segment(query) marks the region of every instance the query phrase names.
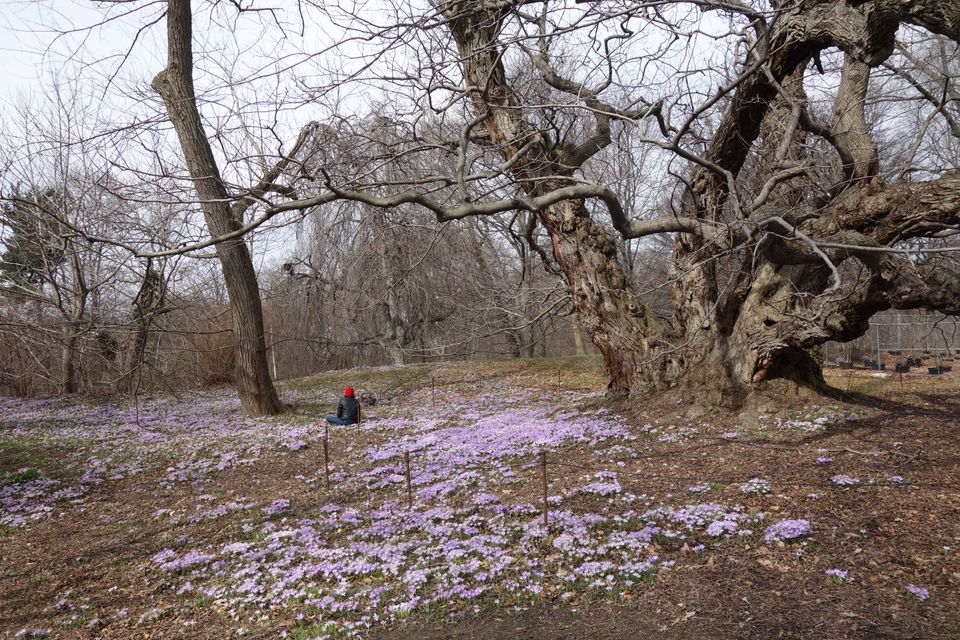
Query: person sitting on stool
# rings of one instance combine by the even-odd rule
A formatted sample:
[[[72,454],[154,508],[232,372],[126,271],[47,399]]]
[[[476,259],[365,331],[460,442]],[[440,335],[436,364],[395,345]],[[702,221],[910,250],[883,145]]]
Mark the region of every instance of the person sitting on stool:
[[[360,419],[360,405],[356,398],[352,387],[345,388],[343,397],[339,399],[336,416],[330,415],[326,416],[326,421],[335,425],[349,425],[358,423]]]

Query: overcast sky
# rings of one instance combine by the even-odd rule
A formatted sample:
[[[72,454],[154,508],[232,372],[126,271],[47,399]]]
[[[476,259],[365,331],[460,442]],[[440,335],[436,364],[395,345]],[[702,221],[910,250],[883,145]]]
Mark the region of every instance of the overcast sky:
[[[383,26],[407,22],[396,13],[416,12],[417,0],[363,0],[354,5],[348,0],[327,4],[329,14],[314,8],[302,14],[283,0],[272,0],[271,6],[289,5],[275,14],[250,12],[239,15],[229,3],[194,3],[194,35],[198,93],[208,100],[200,106],[209,123],[242,122],[275,133],[282,140],[292,140],[303,123],[323,119],[332,111],[359,116],[384,103],[396,107],[413,85],[405,74],[421,74],[429,81],[429,63],[435,49],[451,44],[441,31],[420,35],[419,42],[382,51],[383,43],[369,33],[397,35]],[[166,33],[163,19],[139,35],[138,28],[161,16],[165,2],[95,3],[88,0],[0,0],[0,45],[3,49],[4,74],[0,74],[0,114],[9,114],[13,102],[41,91],[58,79],[82,78],[76,85],[88,104],[122,126],[140,110],[155,115],[163,110],[147,83],[164,67]],[[638,21],[636,28],[646,28],[642,36],[631,41],[631,63],[615,67],[628,94],[638,89],[652,101],[664,92],[669,99],[681,93],[668,91],[674,80],[673,65],[696,64],[707,76],[703,89],[722,80],[724,52],[704,31],[726,32],[728,25],[716,16],[704,19],[697,11],[687,8],[689,33],[663,60],[672,63],[665,68],[636,64],[648,52],[656,54],[664,43],[673,42],[672,34],[659,33]],[[586,43],[573,41],[566,48],[567,73],[606,73],[606,65],[598,63]],[[349,83],[326,95],[313,89],[332,85],[371,62],[365,81]],[[217,150],[227,157],[244,158],[248,148]],[[443,69],[449,82],[458,82],[455,64]],[[241,184],[249,183],[249,176],[227,175]],[[574,17],[584,9],[571,4],[567,13]],[[567,38],[590,38],[590,34],[573,34]],[[139,7],[136,14],[125,18],[123,13]],[[204,86],[218,88],[204,97]],[[240,147],[245,140],[233,126]],[[290,103],[281,110],[275,107],[288,99]],[[526,59],[514,50],[519,65]],[[362,12],[363,19],[354,19],[354,12]],[[104,92],[107,77],[114,81]],[[134,89],[145,89],[137,98]],[[122,158],[134,166],[135,159]]]
[[[90,3],[79,3],[72,0],[0,0],[0,47],[3,53],[3,72],[0,76],[0,93],[5,107],[22,96],[38,91],[53,76],[72,71],[76,64],[89,64],[99,57],[105,57],[124,51],[130,41],[129,25],[120,20],[107,27],[86,31],[82,28],[98,23],[102,18],[102,13],[93,10]],[[58,32],[74,31],[73,35],[58,36]],[[139,61],[145,52],[139,50],[136,54]]]

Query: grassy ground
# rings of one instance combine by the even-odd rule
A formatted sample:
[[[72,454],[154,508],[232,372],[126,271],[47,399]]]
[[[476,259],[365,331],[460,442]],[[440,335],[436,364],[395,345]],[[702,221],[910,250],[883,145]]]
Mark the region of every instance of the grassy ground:
[[[229,390],[127,402],[0,401],[0,637],[102,638],[347,637],[390,638],[609,638],[662,637],[959,638],[960,486],[960,375],[874,377],[869,371],[828,371],[828,380],[843,394],[813,402],[786,398],[769,415],[749,417],[720,410],[689,420],[696,399],[676,393],[610,407],[602,400],[605,380],[599,360],[587,358],[424,365],[333,372],[284,384],[283,397],[292,410],[280,418],[246,420]],[[362,426],[326,430],[321,419],[347,384],[377,398]],[[781,540],[769,530],[782,522],[806,521],[810,529]],[[547,481],[547,526],[543,526],[543,470]],[[326,434],[329,476],[322,462]],[[406,455],[410,460],[410,493],[406,481]]]

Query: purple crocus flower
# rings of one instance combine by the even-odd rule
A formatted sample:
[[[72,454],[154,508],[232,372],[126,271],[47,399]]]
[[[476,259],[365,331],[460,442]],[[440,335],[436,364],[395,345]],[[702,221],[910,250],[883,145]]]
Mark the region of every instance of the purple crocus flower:
[[[859,480],[844,474],[838,474],[831,477],[830,480],[835,484],[841,486],[854,486],[859,484]]]
[[[843,582],[847,579],[848,575],[848,571],[834,568],[825,570],[825,574],[830,577],[832,581],[839,584]]]
[[[808,535],[812,532],[812,528],[808,520],[802,519],[784,519],[766,528],[765,533],[765,540],[768,544],[777,541],[790,541]]]
[[[263,509],[264,514],[268,517],[285,513],[290,510],[290,500],[283,498],[279,498]]]
[[[912,597],[919,601],[926,601],[929,597],[929,593],[928,589],[914,585],[911,583],[906,585],[906,590],[910,593]]]

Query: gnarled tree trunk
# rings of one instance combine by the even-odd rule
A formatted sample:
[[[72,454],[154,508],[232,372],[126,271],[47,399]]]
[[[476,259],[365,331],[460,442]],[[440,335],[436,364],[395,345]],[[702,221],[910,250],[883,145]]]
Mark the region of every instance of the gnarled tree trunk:
[[[546,85],[580,100],[596,117],[596,131],[582,142],[552,141],[528,119],[503,66],[501,28],[510,15],[509,3],[471,3],[453,0],[441,4],[459,53],[474,112],[483,119],[483,141],[501,155],[525,197],[521,205],[535,211],[553,244],[553,255],[564,276],[582,324],[605,359],[613,395],[629,395],[683,385],[701,388],[705,401],[738,405],[750,393],[781,380],[791,388],[824,386],[817,346],[829,340],[848,340],[863,334],[870,316],[883,309],[924,307],[960,314],[960,277],[939,266],[915,264],[896,253],[874,252],[892,242],[924,234],[917,223],[956,226],[960,220],[960,193],[953,173],[922,184],[884,185],[878,178],[877,148],[870,137],[864,111],[869,70],[889,57],[898,23],[911,22],[957,40],[960,10],[930,2],[845,3],[829,0],[784,7],[745,60],[745,71],[705,152],[691,170],[676,218],[631,222],[603,190],[595,190],[607,205],[615,228],[628,238],[666,232],[677,232],[672,268],[674,317],[660,319],[632,290],[619,261],[613,231],[593,220],[582,198],[556,198],[541,206],[533,200],[569,188],[586,160],[611,142],[611,116],[638,119],[655,111],[626,114],[605,103],[587,86],[561,78],[547,60],[547,44],[539,40],[540,55],[530,54]],[[804,69],[821,49],[838,45],[846,54],[831,125],[815,123],[806,111],[802,85]],[[808,134],[823,137],[837,152],[842,175],[829,190],[815,183],[822,195],[810,196],[800,182],[811,172],[804,164],[802,138]],[[754,203],[742,197],[742,171],[752,153],[761,157]],[[859,262],[867,274],[841,279],[840,268],[847,259]],[[767,127],[759,153],[754,147]]]

